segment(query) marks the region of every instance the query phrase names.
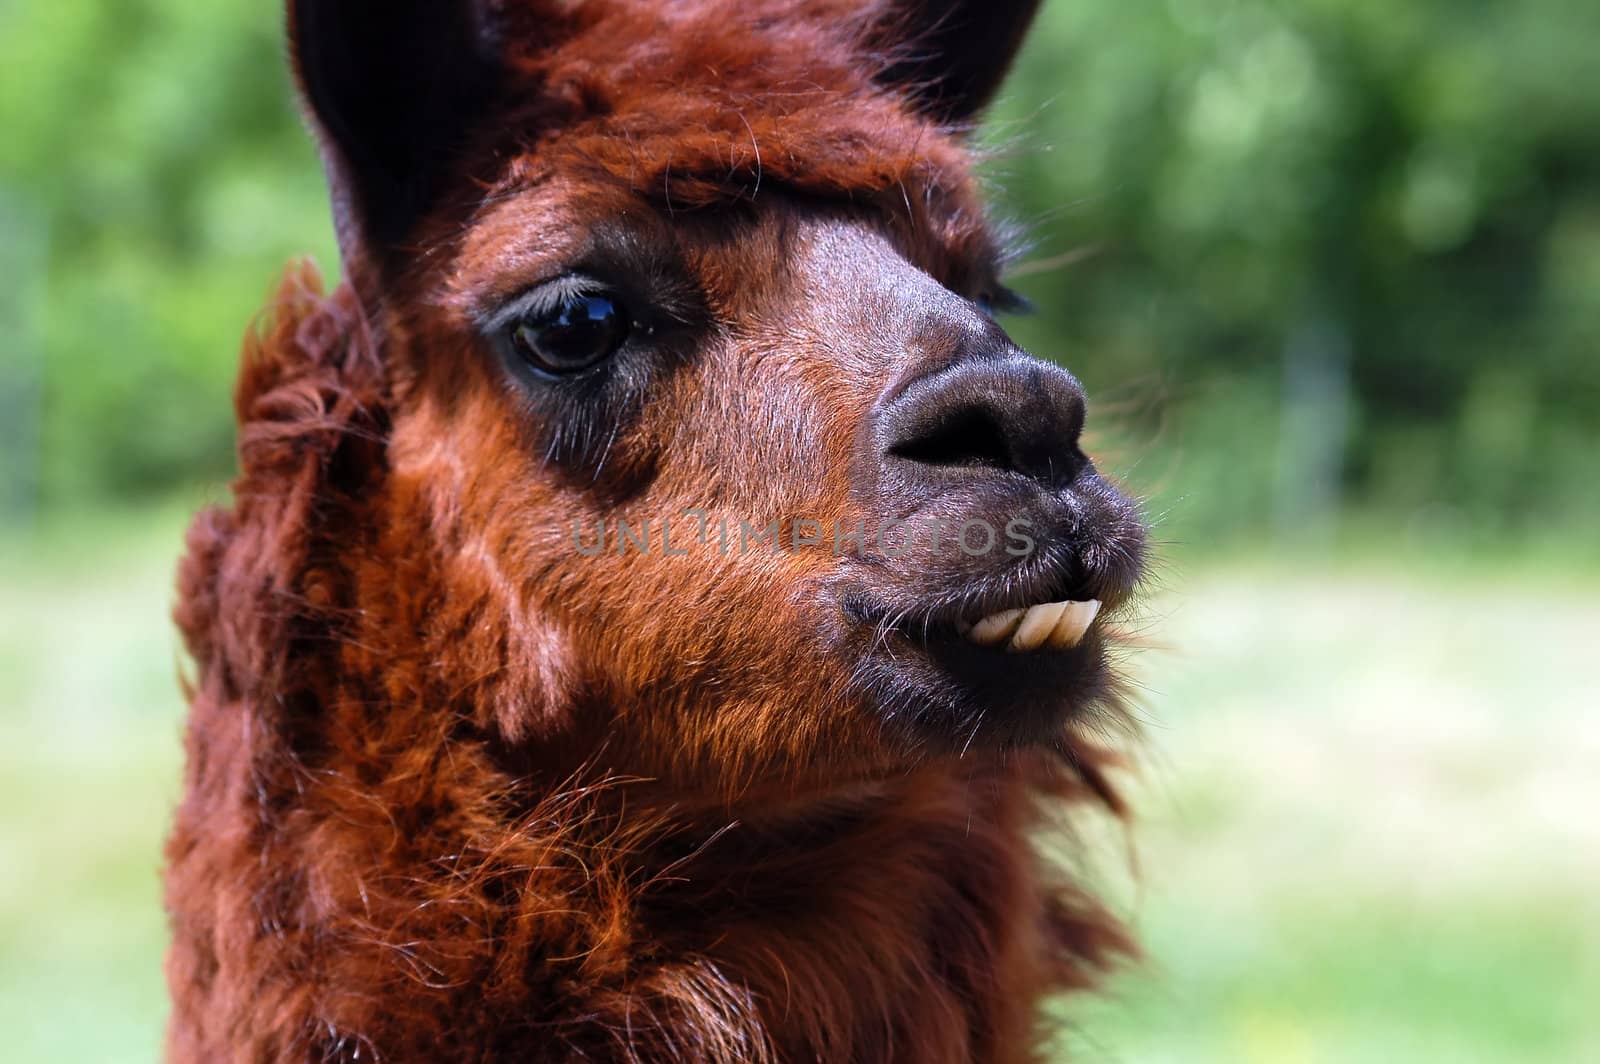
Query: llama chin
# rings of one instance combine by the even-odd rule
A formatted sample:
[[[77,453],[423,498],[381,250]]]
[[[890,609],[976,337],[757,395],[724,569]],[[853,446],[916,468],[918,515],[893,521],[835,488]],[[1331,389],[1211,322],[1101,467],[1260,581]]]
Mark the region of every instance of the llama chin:
[[[167,849],[169,1059],[187,1061],[1015,1061],[1037,1059],[1048,997],[1093,986],[1135,947],[1119,923],[1055,859],[1041,832],[1061,811],[1125,815],[1104,736],[1125,723],[1114,651],[1145,562],[1139,511],[1100,473],[1081,445],[1087,399],[1070,372],[1022,352],[994,319],[1005,248],[985,220],[968,133],[1020,46],[1036,3],[618,2],[292,0],[290,53],[328,176],[345,278],[330,294],[309,265],[292,268],[262,329],[247,340],[236,395],[240,468],[230,504],[201,513],[190,530],[176,617],[194,663],[183,797]]]

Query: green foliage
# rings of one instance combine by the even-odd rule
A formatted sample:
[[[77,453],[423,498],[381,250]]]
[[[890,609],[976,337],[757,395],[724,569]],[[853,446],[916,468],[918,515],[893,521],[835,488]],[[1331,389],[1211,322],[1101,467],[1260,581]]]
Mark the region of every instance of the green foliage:
[[[1600,393],[1600,93],[1593,92],[1592,43],[1600,37],[1600,7],[1554,0],[1505,5],[1438,0],[1402,5],[1369,0],[1184,0],[1129,5],[1091,0],[1049,6],[993,129],[1013,213],[1031,226],[1042,257],[1081,247],[1085,261],[1022,281],[1041,314],[1017,330],[1085,375],[1094,396],[1136,382],[1161,382],[1140,409],[1161,413],[1180,439],[1171,494],[1194,528],[1262,525],[1271,504],[1297,501],[1296,479],[1328,472],[1349,501],[1427,520],[1429,513],[1495,537],[1600,514],[1589,465],[1600,439],[1593,406]],[[1297,419],[1330,413],[1326,438],[1296,452]],[[1262,452],[1277,474],[1263,479]]]
[[[1588,465],[1600,439],[1592,407],[1600,388],[1600,102],[1590,75],[1600,7],[1563,0],[1384,3],[1377,0],[1061,0],[1048,8],[989,131],[996,188],[1037,241],[1020,274],[1057,255],[1076,261],[1019,278],[1040,314],[1013,324],[1028,345],[1073,367],[1121,429],[1109,465],[1129,470],[1182,539],[1334,528],[1342,511],[1378,511],[1416,526],[1496,542],[1556,523],[1573,529],[1600,517]],[[290,99],[277,5],[128,0],[110,6],[0,0],[0,263],[10,283],[1,301],[0,506],[144,493],[225,475],[231,464],[228,395],[238,338],[287,257],[312,252],[331,273],[335,263],[319,169]]]
[[[13,0],[0,8],[0,210],[32,252],[7,256],[7,272],[30,279],[35,304],[7,353],[7,383],[35,380],[40,407],[36,434],[15,444],[29,448],[46,501],[85,495],[149,493],[195,477],[216,478],[231,469],[230,389],[238,340],[287,257],[313,251],[332,265],[327,209],[315,158],[290,101],[276,4],[197,4],[183,0],[129,0],[109,6]]]

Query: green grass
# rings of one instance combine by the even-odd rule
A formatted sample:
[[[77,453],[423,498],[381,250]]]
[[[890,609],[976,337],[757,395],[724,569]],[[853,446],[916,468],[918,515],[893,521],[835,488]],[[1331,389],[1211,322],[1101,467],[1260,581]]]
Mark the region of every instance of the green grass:
[[[179,649],[167,616],[182,515],[176,508],[152,513],[91,515],[0,543],[0,848],[0,1027],[7,1032],[8,1061],[151,1061],[158,1056],[165,1008],[160,966],[165,934],[157,880],[162,835],[177,791],[181,710],[176,682]]]
[[[1149,635],[1165,647],[1140,654],[1149,763],[1140,783],[1134,862],[1120,834],[1090,836],[1107,889],[1147,943],[1150,957],[1102,998],[1069,1002],[1064,1045],[1080,1059],[1115,1061],[1600,1061],[1600,800],[1599,579],[1550,567],[1460,561],[1428,565],[1359,554],[1329,562],[1189,561],[1169,567],[1147,612]],[[152,1061],[158,1054],[164,1007],[160,962],[164,933],[156,874],[179,767],[178,657],[166,612],[186,504],[135,514],[78,515],[0,544],[0,991],[8,1061]]]

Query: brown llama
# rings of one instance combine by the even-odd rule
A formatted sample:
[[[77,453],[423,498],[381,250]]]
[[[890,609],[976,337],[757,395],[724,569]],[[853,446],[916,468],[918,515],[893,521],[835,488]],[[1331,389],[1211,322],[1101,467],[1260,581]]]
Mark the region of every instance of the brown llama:
[[[167,850],[172,1061],[1025,1061],[1039,1058],[1048,996],[1090,986],[1132,946],[1120,926],[1052,858],[1062,847],[1040,834],[1060,807],[1119,807],[1101,742],[1121,718],[1110,659],[1145,543],[1136,509],[1101,478],[1079,446],[1085,400],[1073,377],[1018,350],[987,312],[1008,300],[974,176],[970,126],[1001,80],[1037,5],[1027,2],[420,0],[292,0],[290,50],[328,173],[347,284],[326,297],[309,267],[290,271],[267,323],[246,346],[236,397],[241,469],[230,506],[202,512],[190,530],[176,616],[194,661],[184,794]]]

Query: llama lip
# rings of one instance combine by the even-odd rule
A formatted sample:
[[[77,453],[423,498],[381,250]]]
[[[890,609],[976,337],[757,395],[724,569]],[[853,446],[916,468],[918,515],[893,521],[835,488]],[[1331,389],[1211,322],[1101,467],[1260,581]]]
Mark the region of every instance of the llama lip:
[[[889,718],[906,723],[920,739],[965,750],[971,744],[1028,746],[1056,741],[1067,722],[1086,719],[1115,698],[1110,652],[1117,638],[1104,619],[1121,613],[1137,587],[1143,560],[1143,538],[1125,510],[1107,509],[1109,516],[1096,520],[1050,520],[1056,515],[1042,508],[1034,513],[1042,533],[1036,553],[1004,567],[941,565],[938,555],[860,563],[848,558],[842,582],[834,590],[844,623],[837,631],[852,652],[857,688]]]
[[[926,648],[934,644],[987,658],[998,652],[1055,656],[1092,641],[1102,615],[1118,611],[1132,595],[1142,571],[1139,542],[1106,540],[1083,543],[1060,536],[1041,538],[1039,551],[1019,564],[985,572],[951,572],[928,576],[908,571],[886,580],[882,565],[850,565],[834,590],[847,623],[878,638],[892,631],[904,641]]]
[[[968,642],[982,647],[1001,648],[1011,653],[1030,653],[1045,647],[1057,650],[1067,650],[1077,647],[1100,611],[1102,603],[1097,598],[1084,601],[1060,601],[998,611],[970,624],[959,622],[956,629]]]

